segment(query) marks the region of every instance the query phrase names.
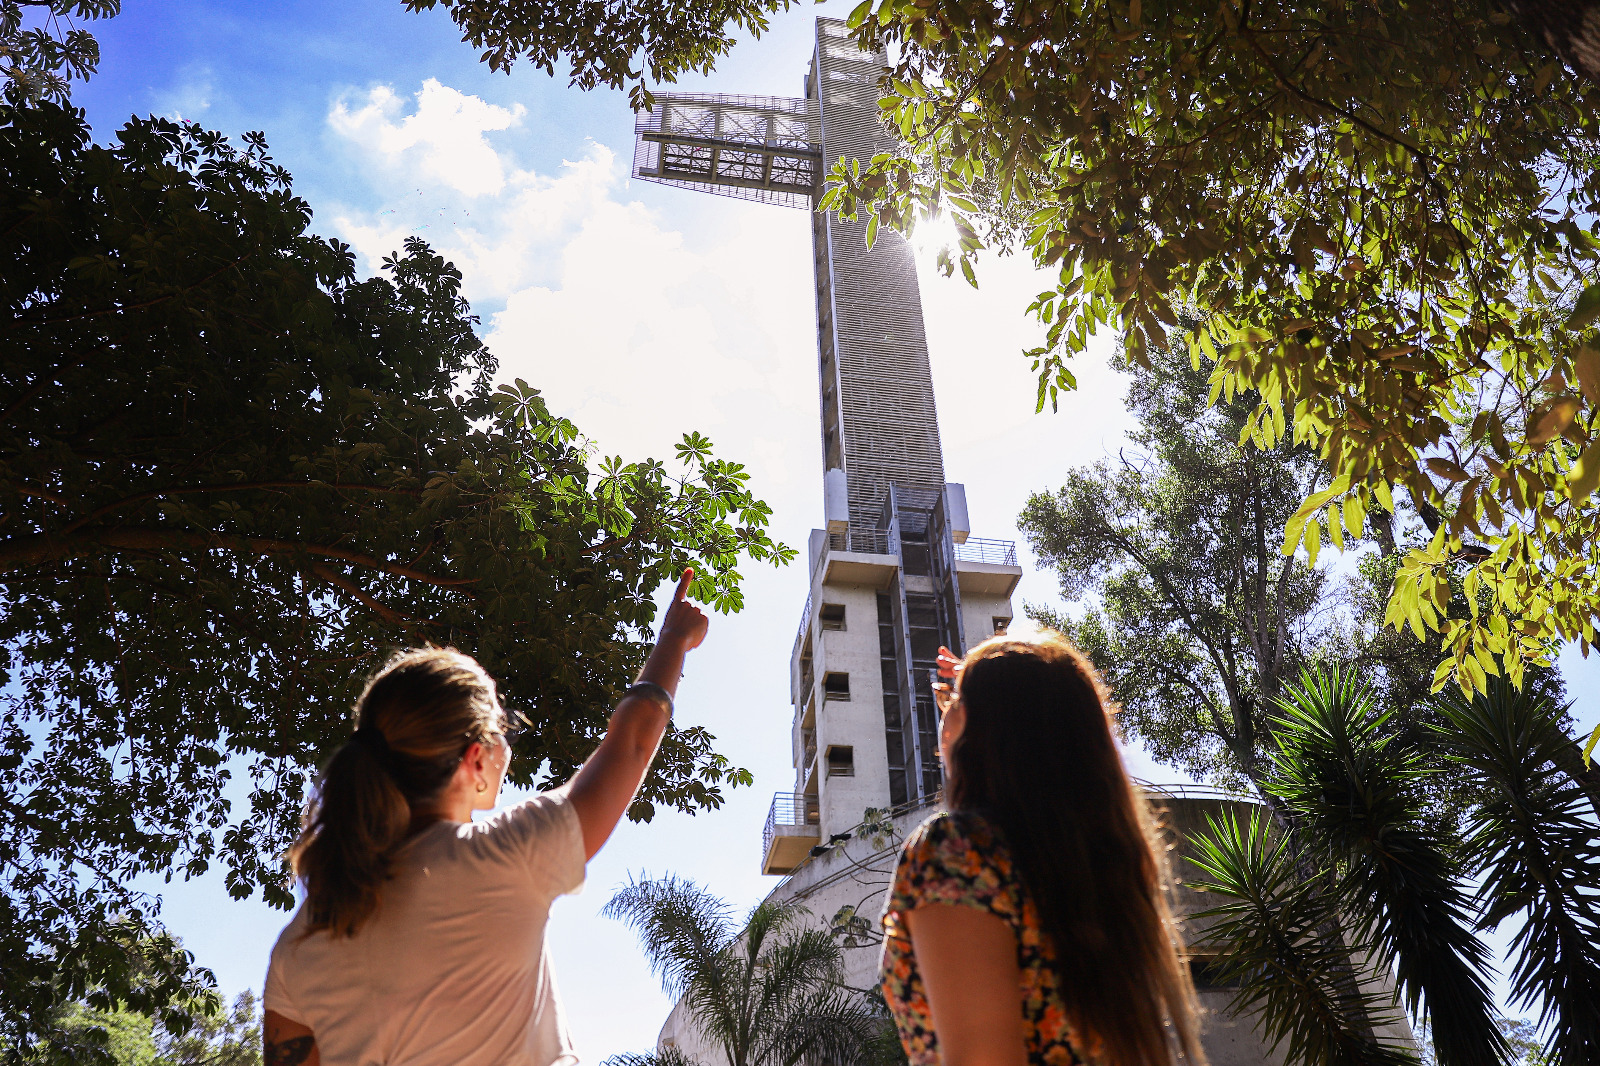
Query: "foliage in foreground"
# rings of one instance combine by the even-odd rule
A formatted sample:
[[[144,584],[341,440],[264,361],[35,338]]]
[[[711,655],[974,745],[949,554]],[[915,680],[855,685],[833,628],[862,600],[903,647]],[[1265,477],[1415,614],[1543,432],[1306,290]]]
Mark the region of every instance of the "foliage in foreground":
[[[121,0],[0,0],[0,93],[22,101],[52,100],[63,103],[69,95],[71,81],[88,79],[98,68],[100,53],[97,39],[77,22],[111,18],[120,12]]]
[[[1410,507],[1367,515],[1357,573],[1341,579],[1328,564],[1278,552],[1283,530],[1320,465],[1310,449],[1283,440],[1270,450],[1239,444],[1238,435],[1256,401],[1248,393],[1209,406],[1204,396],[1204,374],[1170,346],[1151,350],[1149,367],[1129,367],[1125,405],[1140,423],[1114,457],[1066,472],[1060,488],[1031,495],[1017,522],[1042,564],[1056,571],[1062,597],[1081,606],[1072,614],[1033,603],[1026,608],[1033,619],[1067,633],[1088,653],[1117,696],[1120,727],[1161,762],[1225,787],[1253,786],[1259,797],[1274,801],[1264,784],[1272,742],[1270,721],[1284,686],[1312,662],[1339,663],[1371,680],[1378,707],[1390,715],[1388,731],[1412,746],[1432,746],[1431,728],[1443,721],[1428,683],[1440,642],[1383,626],[1385,605],[1403,548],[1427,537],[1424,519]],[[1456,775],[1434,774],[1421,781],[1431,817],[1449,827],[1478,799]],[[1538,664],[1525,671],[1524,688],[1560,700],[1565,689],[1556,669]],[[1471,611],[1458,578],[1449,607],[1451,617],[1468,617]],[[1600,768],[1583,773],[1593,788],[1600,793]]]
[[[218,134],[158,119],[132,121],[109,147],[93,146],[81,112],[47,105],[0,108],[0,291],[8,322],[0,337],[0,821],[0,1035],[20,1048],[49,1031],[59,1005],[95,993],[148,1012],[195,996],[190,957],[158,931],[153,902],[126,887],[142,874],[192,877],[222,862],[232,894],[292,903],[279,857],[294,834],[309,772],[345,736],[360,681],[398,645],[452,644],[479,657],[528,727],[515,738],[514,783],[542,785],[568,777],[599,740],[609,708],[645,654],[657,586],[695,564],[695,596],[725,611],[740,607],[740,558],[788,561],[793,552],[767,537],[768,508],[750,493],[748,473],[687,434],[674,466],[604,457],[528,385],[494,385],[496,362],[477,338],[456,270],[415,239],[385,263],[383,277],[358,279],[348,247],[307,233],[311,213],[255,134],[237,149]],[[710,809],[750,776],[717,754],[705,729],[673,728],[630,816],[648,819],[657,806]],[[248,774],[248,800],[240,812],[224,798],[235,773]]]
[[[841,945],[828,931],[808,925],[809,913],[794,901],[762,901],[739,923],[726,903],[693,883],[670,876],[660,880],[634,880],[608,903],[602,914],[626,921],[638,933],[646,956],[668,995],[683,1004],[699,1033],[722,1052],[730,1066],[792,1066],[804,1062],[825,1062],[842,1066],[893,1066],[900,1048],[882,1004],[843,983]],[[683,1066],[669,1049],[667,1060],[659,1052],[623,1058],[619,1066]]]
[[[1190,335],[1194,360],[1210,365],[1213,400],[1253,389],[1260,397],[1244,435],[1263,449],[1287,438],[1316,450],[1327,472],[1289,524],[1284,550],[1341,543],[1403,491],[1439,515],[1429,542],[1408,552],[1391,600],[1390,623],[1442,634],[1445,656],[1436,680],[1480,690],[1501,670],[1515,682],[1553,639],[1592,643],[1600,602],[1600,508],[1590,495],[1600,481],[1600,293],[1595,215],[1600,206],[1600,88],[1568,72],[1544,40],[1490,1],[1268,4],[1099,0],[1072,4],[864,1],[851,17],[861,43],[896,53],[884,114],[908,145],[903,153],[836,168],[826,204],[848,215],[861,211],[904,229],[934,210],[955,215],[963,270],[980,247],[1023,250],[1058,279],[1031,307],[1049,329],[1047,344],[1033,352],[1041,406],[1075,384],[1069,364],[1099,327],[1116,327],[1136,363],[1180,328],[1178,306],[1197,308],[1204,323]],[[1487,605],[1464,619],[1444,617],[1454,562],[1465,559],[1468,601]]]

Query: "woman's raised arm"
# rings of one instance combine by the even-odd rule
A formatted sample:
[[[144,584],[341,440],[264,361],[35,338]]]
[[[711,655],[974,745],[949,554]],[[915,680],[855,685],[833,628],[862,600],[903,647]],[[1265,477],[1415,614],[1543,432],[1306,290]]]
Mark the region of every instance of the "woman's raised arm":
[[[575,776],[568,795],[581,825],[587,859],[593,857],[609,837],[643,782],[670,719],[667,705],[648,695],[626,695],[613,712],[605,738]],[[694,571],[685,569],[663,620],[657,641],[637,681],[661,687],[671,698],[675,696],[686,653],[701,644],[710,624],[704,614],[686,596]]]

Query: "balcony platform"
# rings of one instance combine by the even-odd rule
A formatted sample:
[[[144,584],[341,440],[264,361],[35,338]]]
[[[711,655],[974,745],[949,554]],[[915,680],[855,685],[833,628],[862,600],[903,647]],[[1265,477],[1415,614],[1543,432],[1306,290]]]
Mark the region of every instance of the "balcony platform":
[[[958,583],[963,594],[988,596],[998,598],[1009,598],[1019,582],[1023,572],[1020,566],[999,563],[975,562],[958,559],[955,566]]]
[[[802,864],[820,840],[820,813],[817,796],[791,793],[778,793],[774,797],[763,833],[762,873],[769,875],[786,875]]]
[[[899,558],[894,555],[837,550],[828,552],[824,561],[823,585],[858,585],[881,589],[887,589],[899,567]]]

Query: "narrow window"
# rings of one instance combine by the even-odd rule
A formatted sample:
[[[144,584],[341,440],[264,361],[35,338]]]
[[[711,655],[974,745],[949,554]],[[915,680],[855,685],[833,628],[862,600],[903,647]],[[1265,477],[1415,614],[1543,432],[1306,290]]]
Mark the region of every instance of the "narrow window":
[[[831,745],[827,750],[827,773],[828,777],[845,776],[854,776],[853,751],[853,746]]]
[[[844,672],[830,672],[825,674],[823,681],[824,695],[825,700],[850,700],[849,674]]]
[[[1225,968],[1217,956],[1195,955],[1187,959],[1194,988],[1199,992],[1241,988],[1242,981],[1238,976],[1224,976]]]
[[[1007,633],[1011,618],[1006,616],[993,616],[992,620],[993,626],[993,633],[998,635]]]
[[[846,627],[846,610],[845,605],[824,603],[820,610],[820,629],[827,631],[844,631]]]

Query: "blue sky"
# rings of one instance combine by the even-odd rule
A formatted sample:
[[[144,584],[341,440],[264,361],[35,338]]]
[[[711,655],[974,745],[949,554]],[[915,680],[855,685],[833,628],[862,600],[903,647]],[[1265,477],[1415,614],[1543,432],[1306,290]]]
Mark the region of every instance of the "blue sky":
[[[491,74],[442,13],[408,14],[399,0],[258,3],[129,0],[122,16],[94,28],[103,46],[101,73],[75,93],[102,140],[132,113],[180,116],[233,135],[260,129],[315,211],[314,230],[352,243],[369,271],[408,234],[419,234],[456,262],[505,378],[525,377],[612,455],[666,457],[679,433],[696,428],[753,471],[756,492],[774,505],[776,535],[800,546],[821,512],[808,226],[804,213],[627,181],[634,118],[621,92],[581,93],[535,70]],[[760,899],[774,882],[757,874],[760,829],[771,793],[789,788],[787,661],[806,588],[803,570],[750,568],[745,613],[716,619],[706,646],[692,657],[679,701],[680,718],[710,726],[726,755],[756,772],[756,787],[735,792],[724,809],[694,817],[663,813],[647,826],[625,825],[591,865],[586,892],[556,904],[550,939],[579,1050],[587,1061],[651,1045],[669,1007],[626,930],[596,913],[630,872],[674,872],[698,879],[742,907]],[[1080,389],[1055,416],[1032,413],[1032,378],[1018,353],[1036,339],[1021,310],[1043,284],[1023,263],[1005,260],[987,263],[980,292],[924,271],[922,281],[949,479],[966,483],[976,536],[1015,538],[1014,518],[1027,494],[1116,448],[1129,425],[1103,341],[1084,362]],[[255,902],[232,902],[215,876],[160,886],[166,919],[230,994],[260,984],[268,949],[286,916]],[[844,15],[851,5],[832,3],[779,15],[768,37],[740,44],[711,77],[685,79],[684,90],[797,95],[817,14]],[[1563,659],[1582,721],[1597,721],[1596,664]],[[1023,545],[1027,573],[1016,601],[1053,601],[1054,581],[1033,571]],[[1175,778],[1132,752],[1134,769],[1158,780]]]

